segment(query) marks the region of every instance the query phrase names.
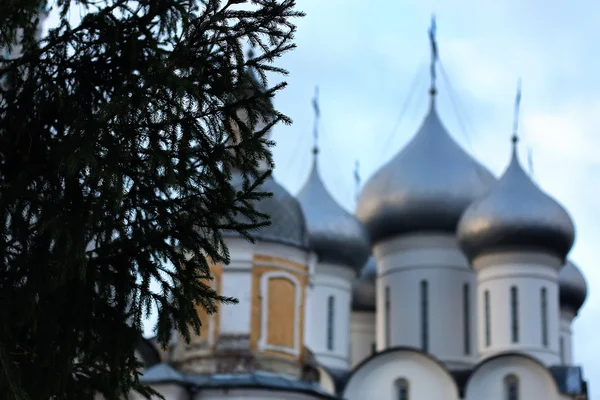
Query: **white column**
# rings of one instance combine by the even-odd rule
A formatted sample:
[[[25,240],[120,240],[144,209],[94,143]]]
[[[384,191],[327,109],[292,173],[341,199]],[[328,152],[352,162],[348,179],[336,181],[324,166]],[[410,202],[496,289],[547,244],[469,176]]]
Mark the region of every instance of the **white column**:
[[[307,346],[314,354],[318,362],[327,367],[346,369],[349,365],[349,342],[352,280],[356,277],[354,271],[349,267],[324,263],[317,263],[313,287],[310,293],[310,312],[306,313],[308,319],[306,329],[307,333],[306,340]]]
[[[477,273],[478,290],[477,290],[479,341],[478,347],[481,360],[502,352],[513,351],[531,355],[547,366],[559,364],[559,310],[557,277],[561,263],[557,258],[538,253],[507,253],[488,255],[474,260],[473,265]]]
[[[442,235],[422,234],[401,237],[377,244],[374,250],[378,268],[377,289],[377,346],[379,350],[396,346],[409,346],[425,350],[453,369],[467,368],[474,364],[477,358],[476,343],[476,276],[470,268],[467,260],[452,235]]]

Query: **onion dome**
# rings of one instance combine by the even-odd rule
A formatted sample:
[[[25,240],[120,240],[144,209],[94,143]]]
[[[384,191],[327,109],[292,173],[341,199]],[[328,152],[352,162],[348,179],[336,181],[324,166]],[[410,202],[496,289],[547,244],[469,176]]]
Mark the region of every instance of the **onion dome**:
[[[558,279],[559,287],[559,291],[560,307],[570,309],[576,314],[585,302],[587,295],[587,283],[581,271],[572,261],[568,260],[559,273]]]
[[[454,233],[461,214],[475,198],[486,192],[496,180],[490,172],[467,154],[451,137],[439,119],[433,100],[429,112],[417,133],[409,144],[368,180],[358,199],[357,216],[365,225],[374,243],[392,236],[421,232],[443,232]]]
[[[272,193],[271,197],[264,198],[256,202],[254,209],[261,213],[269,215],[270,219],[270,225],[262,227],[252,232],[252,236],[257,240],[284,244],[304,248],[308,248],[308,235],[306,227],[306,222],[300,205],[296,198],[289,193],[285,188],[275,181],[271,175],[258,187],[254,191]],[[238,190],[242,190],[243,180],[242,175],[236,171],[232,177],[232,186]],[[238,222],[245,223],[251,223],[251,220],[239,214],[236,218]],[[230,237],[240,236],[234,232],[228,231],[223,234]]]
[[[488,194],[475,201],[464,213],[458,227],[458,238],[461,246],[468,257],[472,259],[485,253],[512,250],[525,250],[542,251],[552,254],[564,260],[574,242],[574,224],[565,209],[541,190],[522,169],[518,159],[516,146],[517,138],[513,136],[513,147],[512,160],[501,178]]]
[[[352,298],[352,311],[375,312],[376,308],[376,287],[377,267],[375,258],[371,256],[361,271],[358,278],[355,281],[353,285]]]
[[[316,154],[309,177],[297,196],[303,210],[307,223],[310,247],[315,251],[320,261],[350,266],[358,270],[363,267],[370,254],[370,244],[367,232],[361,223],[334,200],[326,188],[319,174]]]

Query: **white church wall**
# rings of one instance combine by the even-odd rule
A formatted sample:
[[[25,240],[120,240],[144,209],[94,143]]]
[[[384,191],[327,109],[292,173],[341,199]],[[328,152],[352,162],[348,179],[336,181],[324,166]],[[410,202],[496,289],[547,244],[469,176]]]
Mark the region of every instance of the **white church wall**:
[[[193,400],[272,400],[279,400],[283,399],[290,400],[313,400],[323,398],[318,396],[302,393],[297,393],[284,391],[270,390],[265,390],[246,388],[241,388],[237,389],[204,389],[197,393],[193,398]]]
[[[225,240],[230,253],[230,264],[223,267],[221,287],[222,293],[218,294],[225,296],[232,296],[239,300],[239,304],[229,304],[220,306],[219,315],[219,321],[220,325],[219,330],[221,334],[249,334],[251,325],[251,288],[252,270],[254,249],[252,244],[245,240],[236,238]]]
[[[427,356],[417,351],[408,349],[393,349],[378,355],[359,367],[351,376],[345,387],[343,397],[348,400],[362,400],[366,399],[389,400],[395,400],[399,399],[398,388],[398,382],[404,381],[408,386],[409,399],[432,399],[459,400],[458,390],[453,379],[443,366]]]
[[[559,364],[559,309],[557,275],[560,263],[557,259],[539,254],[523,253],[506,253],[501,255],[491,255],[475,260],[474,267],[477,271],[478,281],[478,293],[477,297],[478,307],[479,348],[480,360],[508,351],[520,352],[532,356],[549,366]],[[513,304],[511,292],[516,287],[516,306],[517,338],[513,337]],[[544,325],[542,299],[542,290],[546,291],[546,305],[545,318],[547,337],[544,343]],[[489,326],[486,320],[486,301],[489,301]],[[489,341],[487,334],[489,330]]]
[[[555,382],[549,371],[541,364],[527,356],[515,354],[497,356],[481,363],[468,380],[465,391],[465,400],[507,400],[507,384],[509,379],[516,379],[518,389],[519,399],[533,399],[556,400],[562,399]]]
[[[576,315],[570,310],[562,309],[560,312],[560,316],[559,349],[559,353],[560,361],[562,365],[572,365],[574,361],[573,358],[572,327],[572,323]]]
[[[356,274],[348,267],[322,263],[318,263],[315,271],[314,284],[310,292],[310,310],[307,314],[306,335],[306,344],[314,354],[318,362],[326,366],[334,368],[349,368],[349,342],[352,281]],[[329,338],[330,322],[333,336]]]
[[[476,277],[453,236],[424,234],[397,238],[380,243],[374,249],[378,268],[377,291],[377,346],[378,350],[396,346],[409,346],[419,348],[433,355],[451,368],[469,367],[475,363],[477,358],[476,339]],[[386,290],[389,291],[389,311],[386,306]],[[422,292],[426,291],[426,304],[424,305]]]
[[[350,333],[351,337],[350,342],[350,350],[351,368],[355,367],[361,362],[372,355],[376,341],[376,332],[375,313],[371,312],[355,312],[357,311],[351,313],[351,322]]]

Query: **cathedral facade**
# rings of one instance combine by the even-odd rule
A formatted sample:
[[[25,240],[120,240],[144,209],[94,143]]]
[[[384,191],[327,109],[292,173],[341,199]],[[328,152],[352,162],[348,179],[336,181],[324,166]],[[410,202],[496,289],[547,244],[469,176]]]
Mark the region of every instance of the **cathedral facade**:
[[[212,266],[213,285],[221,295],[238,297],[239,305],[224,305],[211,317],[199,308],[204,329],[187,344],[176,336],[170,349],[161,350],[149,339],[143,342],[138,353],[147,368],[140,379],[162,393],[168,400],[207,399],[488,400],[588,400],[587,386],[580,367],[574,364],[572,324],[587,296],[587,284],[581,272],[568,256],[574,241],[575,227],[566,209],[540,189],[519,163],[517,130],[512,139],[512,155],[503,174],[497,178],[458,145],[443,124],[436,107],[435,71],[432,75],[430,108],[413,139],[367,181],[360,193],[355,214],[350,214],[333,199],[321,178],[318,165],[318,149],[315,144],[313,167],[305,184],[295,197],[270,177],[262,188],[274,195],[255,206],[271,216],[271,225],[256,232],[254,245],[235,235],[226,236],[232,263]],[[234,186],[241,180],[234,175]]]

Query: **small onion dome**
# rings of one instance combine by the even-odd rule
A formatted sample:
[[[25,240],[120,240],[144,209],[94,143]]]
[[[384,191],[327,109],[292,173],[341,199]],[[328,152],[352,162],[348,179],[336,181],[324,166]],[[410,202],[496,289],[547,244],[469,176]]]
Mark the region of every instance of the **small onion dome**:
[[[376,286],[377,268],[375,258],[371,256],[361,271],[359,276],[355,281],[353,285],[352,300],[352,311],[375,312],[376,308]]]
[[[258,229],[251,232],[252,236],[257,240],[284,244],[302,248],[308,248],[308,235],[306,227],[306,222],[300,205],[296,198],[290,194],[287,190],[274,180],[271,174],[260,186],[255,189],[255,191],[272,193],[271,197],[264,198],[257,202],[255,206],[256,211],[269,215],[270,219],[270,225]],[[236,171],[232,177],[232,185],[238,190],[242,190],[243,180],[242,175]],[[250,223],[250,219],[240,215],[237,222]],[[237,233],[229,231],[225,231],[224,236],[237,237]]]
[[[321,262],[328,262],[350,266],[358,271],[363,267],[370,254],[370,244],[367,232],[363,226],[355,217],[340,206],[331,196],[325,186],[318,171],[318,166],[315,153],[315,157],[309,178],[299,192],[297,197],[303,210],[307,223],[310,247],[315,251]]]
[[[402,150],[368,180],[359,197],[357,211],[358,218],[365,224],[373,243],[393,236],[421,232],[443,232],[454,233],[461,214],[474,199],[484,193],[495,183],[495,179],[490,172],[472,158],[452,139],[440,120],[432,100],[432,105],[418,132],[406,147]]]
[[[517,138],[513,138],[513,152],[510,164],[496,185],[484,196],[473,202],[465,212],[459,224],[457,233],[459,242],[467,256],[472,259],[484,253],[511,250],[526,250],[543,251],[555,255],[564,260],[574,242],[574,224],[565,209],[541,190],[523,170],[518,160],[516,145]]]
[[[587,295],[587,283],[581,271],[572,261],[568,260],[559,273],[558,281],[559,283],[559,295],[561,308],[571,309],[576,314],[585,302]]]

